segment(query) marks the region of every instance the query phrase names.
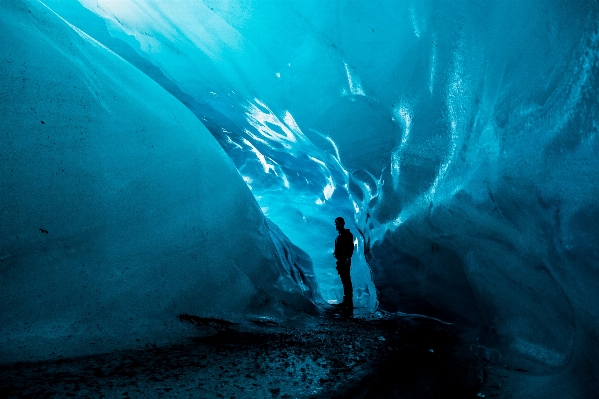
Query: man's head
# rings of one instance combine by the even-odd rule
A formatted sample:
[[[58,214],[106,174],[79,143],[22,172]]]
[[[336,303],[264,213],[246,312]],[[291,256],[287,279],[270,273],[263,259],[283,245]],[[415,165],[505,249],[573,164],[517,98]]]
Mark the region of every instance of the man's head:
[[[334,222],[335,224],[336,230],[340,232],[344,229],[345,222],[343,218],[341,217],[337,217]]]

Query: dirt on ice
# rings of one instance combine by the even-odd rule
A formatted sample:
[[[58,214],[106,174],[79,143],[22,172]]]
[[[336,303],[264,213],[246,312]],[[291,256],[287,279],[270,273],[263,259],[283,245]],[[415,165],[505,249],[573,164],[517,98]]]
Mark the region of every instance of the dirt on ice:
[[[429,318],[376,314],[353,318],[332,311],[314,319],[309,327],[295,328],[257,320],[246,325],[188,315],[179,315],[180,321],[197,325],[197,335],[184,342],[161,347],[119,351],[91,356],[36,362],[0,364],[0,397],[25,398],[245,398],[475,398],[483,381],[484,365],[460,338],[460,332],[453,326]]]

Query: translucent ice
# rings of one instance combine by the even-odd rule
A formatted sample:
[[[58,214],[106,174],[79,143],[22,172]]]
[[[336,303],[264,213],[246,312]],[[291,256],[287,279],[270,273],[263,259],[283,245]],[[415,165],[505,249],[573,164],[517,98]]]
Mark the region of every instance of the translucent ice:
[[[592,177],[597,163],[596,92],[597,54],[596,9],[585,1],[567,9],[542,3],[525,5],[462,3],[458,6],[405,2],[346,3],[342,2],[195,2],[180,0],[167,4],[149,0],[145,2],[81,2],[106,20],[112,35],[126,41],[195,101],[190,103],[230,155],[265,211],[296,244],[310,253],[325,299],[332,296],[336,276],[330,272],[325,227],[336,212],[354,215],[363,252],[370,261],[381,304],[388,309],[430,313],[482,327],[496,346],[516,356],[553,368],[563,367],[575,351],[577,330],[594,331],[594,314],[587,306],[596,300],[590,285],[597,281],[593,265],[597,252],[575,249],[597,240],[594,229],[582,226],[583,215],[595,213],[593,202],[599,188]],[[364,290],[370,286],[368,267],[354,267],[364,273]],[[591,240],[577,241],[578,233]]]
[[[108,33],[100,29],[84,11],[78,10],[74,1],[69,2],[49,0],[48,4],[82,29],[94,32],[94,36],[153,77],[197,114],[223,146],[243,176],[267,216],[278,225],[287,236],[311,257],[322,296],[326,300],[340,300],[342,291],[332,255],[332,247],[336,232],[332,221],[339,215],[351,220],[355,210],[347,191],[348,171],[341,166],[335,142],[319,132],[302,129],[295,116],[281,103],[305,102],[303,98],[292,95],[284,99],[279,91],[281,79],[294,81],[292,85],[334,84],[341,83],[307,77],[301,67],[297,76],[291,74],[296,59],[302,63],[310,51],[286,58],[285,70],[276,71],[265,68],[271,49],[264,43],[251,39],[253,35],[262,35],[265,30],[247,32],[232,24],[231,17],[245,28],[253,29],[254,24],[238,13],[246,5],[179,1],[171,3],[155,2],[133,4],[127,1],[111,2],[80,2],[107,20]],[[354,255],[352,271],[356,304],[371,310],[377,306],[378,300],[362,250]],[[288,23],[288,10],[279,8],[276,3],[266,2],[254,6],[268,15],[268,24],[272,29],[278,23]],[[362,237],[357,229],[352,227],[359,249],[364,247]],[[131,48],[136,49],[152,66],[138,60],[139,54],[131,55]],[[353,91],[359,91],[359,77],[353,75]],[[318,41],[311,40],[306,44],[315,50],[320,46]],[[381,158],[372,147],[371,156]],[[326,144],[320,148],[313,143],[320,141]],[[347,77],[353,73],[351,67],[347,66]],[[297,36],[297,32],[290,29],[289,34]],[[306,107],[295,107],[301,113]],[[388,139],[379,145],[390,144]],[[305,40],[303,33],[297,40]],[[284,47],[287,40],[278,43]],[[124,49],[125,42],[132,46]],[[331,101],[326,95],[322,100]]]
[[[272,231],[246,185],[218,143],[192,113],[148,77],[40,3],[14,1],[1,3],[0,54],[2,61],[0,114],[2,130],[0,152],[0,360],[80,354],[169,341],[183,334],[176,315],[184,313],[230,316],[236,314],[258,313],[280,318],[313,308],[288,273],[282,273],[288,261],[280,258],[271,238]],[[287,243],[287,238],[277,233],[277,246]],[[310,273],[310,264],[304,264],[304,274]],[[289,258],[297,257],[288,244]]]
[[[599,165],[599,88],[599,9],[596,1],[548,2],[316,1],[224,1],[82,0],[82,4],[107,22],[103,32],[91,16],[77,17],[74,5],[60,14],[116,51],[170,91],[202,120],[231,158],[264,211],[313,261],[315,279],[325,300],[338,298],[341,291],[333,268],[330,250],[334,233],[330,221],[339,214],[354,222],[359,251],[353,268],[363,306],[408,312],[419,312],[478,328],[480,345],[509,364],[525,365],[548,391],[524,384],[521,389],[542,397],[561,388],[559,396],[585,397],[584,387],[597,378],[599,299],[599,234],[594,222],[599,214],[597,172]],[[291,261],[301,270],[305,256]],[[369,270],[380,295],[375,294]]]

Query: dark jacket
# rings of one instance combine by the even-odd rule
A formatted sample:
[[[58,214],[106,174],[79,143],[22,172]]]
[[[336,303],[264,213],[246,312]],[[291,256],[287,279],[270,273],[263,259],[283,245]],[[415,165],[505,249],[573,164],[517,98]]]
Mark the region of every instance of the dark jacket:
[[[349,229],[343,229],[335,239],[335,246],[334,255],[337,260],[342,260],[349,259],[352,257],[354,249],[353,235]]]

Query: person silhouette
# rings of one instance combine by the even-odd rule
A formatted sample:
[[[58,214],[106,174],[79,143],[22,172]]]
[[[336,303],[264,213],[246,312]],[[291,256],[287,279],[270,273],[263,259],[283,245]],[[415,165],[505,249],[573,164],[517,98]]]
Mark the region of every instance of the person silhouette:
[[[338,235],[335,240],[334,255],[336,259],[336,269],[340,277],[343,287],[344,294],[341,306],[347,308],[353,308],[353,290],[350,273],[351,265],[351,259],[354,249],[353,235],[350,230],[345,228],[345,220],[341,217],[337,217],[334,222]]]

